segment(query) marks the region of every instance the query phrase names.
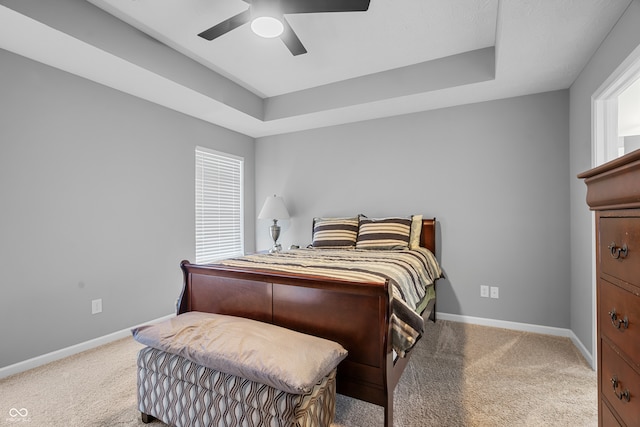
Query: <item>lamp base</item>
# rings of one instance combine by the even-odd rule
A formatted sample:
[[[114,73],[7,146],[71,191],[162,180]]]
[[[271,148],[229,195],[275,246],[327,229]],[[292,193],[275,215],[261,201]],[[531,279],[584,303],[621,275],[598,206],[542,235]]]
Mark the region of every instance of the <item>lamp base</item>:
[[[273,247],[269,249],[269,253],[278,253],[282,251],[282,246],[279,244],[274,244],[274,246]]]
[[[269,253],[276,253],[281,251],[282,250],[282,246],[281,245],[277,243],[277,241],[279,237],[281,229],[279,225],[277,225],[277,221],[275,218],[273,221],[273,225],[270,226],[270,234],[273,240],[273,246],[269,251]]]

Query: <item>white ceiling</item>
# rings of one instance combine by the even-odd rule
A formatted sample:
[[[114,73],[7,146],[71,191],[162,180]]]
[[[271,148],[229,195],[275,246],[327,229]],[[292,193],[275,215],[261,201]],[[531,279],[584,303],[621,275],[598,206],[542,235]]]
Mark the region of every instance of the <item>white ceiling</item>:
[[[94,4],[229,78],[264,98],[400,67],[494,45],[495,40],[498,0],[415,0],[403,1],[401,7],[396,0],[372,0],[368,12],[300,14],[287,15],[287,20],[309,52],[294,58],[280,39],[264,39],[255,35],[246,24],[210,42],[197,36],[198,33],[248,8],[248,4],[241,0],[137,0],[133,1],[111,0],[88,0]]]
[[[0,0],[0,44],[3,48],[236,131],[256,137],[396,115],[475,102],[568,88],[632,0],[372,0],[368,12],[330,13],[287,15],[288,20],[309,53],[294,57],[279,39],[262,39],[252,33],[247,24],[210,42],[196,34],[248,8],[242,0],[88,0],[89,2],[212,70],[210,86],[144,61],[148,48],[129,55],[102,46],[96,35],[70,31],[55,17],[27,9],[19,0]],[[119,50],[135,49],[135,42]],[[35,31],[40,37],[22,37]]]

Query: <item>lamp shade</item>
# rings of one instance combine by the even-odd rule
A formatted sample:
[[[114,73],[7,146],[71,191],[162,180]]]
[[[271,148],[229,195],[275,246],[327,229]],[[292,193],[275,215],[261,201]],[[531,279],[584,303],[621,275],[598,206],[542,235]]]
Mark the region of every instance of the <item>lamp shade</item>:
[[[276,195],[267,197],[261,210],[258,217],[260,219],[270,219],[274,220],[283,219],[289,219],[290,217],[287,209],[282,198],[283,197],[275,196]]]

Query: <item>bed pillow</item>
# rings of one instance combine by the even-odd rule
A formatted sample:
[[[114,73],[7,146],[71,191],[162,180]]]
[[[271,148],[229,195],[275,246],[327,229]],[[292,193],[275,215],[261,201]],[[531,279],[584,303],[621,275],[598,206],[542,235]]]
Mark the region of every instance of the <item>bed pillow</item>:
[[[409,249],[414,250],[420,247],[420,241],[422,229],[422,225],[423,215],[414,215],[411,217],[412,223],[411,221],[411,226],[409,244]]]
[[[358,235],[356,245],[356,249],[373,249],[378,250],[401,249],[407,249],[409,245],[409,241],[411,225],[411,219],[407,218],[394,217],[384,218],[360,219]]]
[[[349,218],[314,218],[313,241],[312,246],[315,248],[351,248],[355,247],[358,230],[358,217],[351,217]]]

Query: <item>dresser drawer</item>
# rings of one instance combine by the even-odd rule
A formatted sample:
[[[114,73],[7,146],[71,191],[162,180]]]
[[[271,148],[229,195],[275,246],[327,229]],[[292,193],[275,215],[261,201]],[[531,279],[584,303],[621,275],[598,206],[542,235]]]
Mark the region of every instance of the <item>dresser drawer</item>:
[[[599,277],[598,282],[598,319],[601,334],[607,337],[627,355],[638,362],[640,368],[640,297],[619,287],[614,285]]]
[[[600,379],[601,385],[602,395],[610,404],[612,408],[620,417],[625,424],[629,426],[636,426],[640,425],[640,375],[633,369],[604,341],[602,342],[601,367]]]
[[[636,217],[600,217],[600,264],[601,272],[605,273],[635,285],[640,286],[640,218]]]
[[[600,415],[601,427],[622,427],[610,410],[607,404],[603,402],[601,405],[601,411]]]

